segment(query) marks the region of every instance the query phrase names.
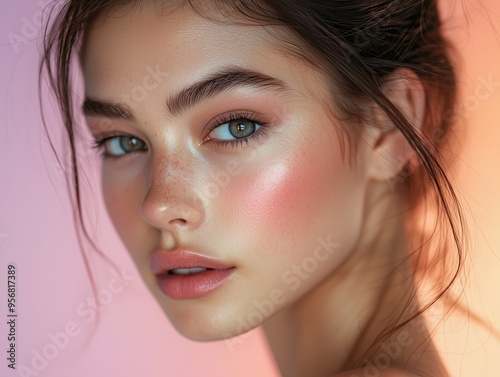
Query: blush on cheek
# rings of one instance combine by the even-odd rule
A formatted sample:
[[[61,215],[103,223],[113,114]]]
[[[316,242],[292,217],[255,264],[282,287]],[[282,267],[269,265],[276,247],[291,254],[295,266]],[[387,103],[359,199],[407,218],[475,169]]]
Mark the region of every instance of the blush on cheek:
[[[285,162],[283,161],[260,165],[255,171],[243,173],[240,177],[236,176],[228,188],[225,203],[232,214],[232,219],[244,224],[246,229],[260,230],[258,234],[273,232],[288,232],[293,231],[310,221],[313,211],[314,189],[317,185],[318,175],[310,165],[293,160]],[[290,229],[282,229],[287,226]]]

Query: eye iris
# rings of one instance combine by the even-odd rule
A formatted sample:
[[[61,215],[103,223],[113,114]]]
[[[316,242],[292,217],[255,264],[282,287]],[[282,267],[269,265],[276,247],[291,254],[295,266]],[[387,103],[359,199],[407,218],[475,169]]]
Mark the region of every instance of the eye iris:
[[[255,132],[255,123],[251,121],[247,120],[237,120],[229,122],[229,131],[233,137],[238,138],[243,138],[248,136]]]
[[[138,149],[142,146],[141,145],[140,141],[136,138],[132,137],[122,137],[120,141],[121,147],[126,151],[133,151]]]

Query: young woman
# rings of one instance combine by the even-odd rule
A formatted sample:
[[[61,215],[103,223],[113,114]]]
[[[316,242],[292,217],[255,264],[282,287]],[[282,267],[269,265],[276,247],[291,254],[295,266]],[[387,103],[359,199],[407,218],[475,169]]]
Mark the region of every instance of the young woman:
[[[447,295],[462,265],[463,224],[460,207],[446,174],[453,110],[456,98],[456,78],[447,43],[442,35],[436,0],[292,1],[288,0],[190,1],[155,1],[69,0],[59,12],[46,36],[44,64],[58,98],[73,154],[74,181],[78,208],[81,212],[74,115],[71,81],[73,61],[78,57],[85,84],[85,100],[81,105],[97,149],[102,152],[103,191],[107,209],[141,276],[176,329],[190,339],[201,341],[229,339],[262,325],[282,375],[315,377],[338,376],[447,376],[422,315],[437,300]]]

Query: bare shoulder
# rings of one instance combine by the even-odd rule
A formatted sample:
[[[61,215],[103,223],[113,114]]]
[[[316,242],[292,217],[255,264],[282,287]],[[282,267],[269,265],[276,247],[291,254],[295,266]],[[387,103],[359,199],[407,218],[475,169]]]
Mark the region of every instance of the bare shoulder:
[[[389,368],[382,370],[378,370],[376,376],[379,377],[424,377],[401,369]],[[374,376],[373,371],[369,368],[362,368],[358,369],[344,372],[335,375],[331,377],[369,377]]]

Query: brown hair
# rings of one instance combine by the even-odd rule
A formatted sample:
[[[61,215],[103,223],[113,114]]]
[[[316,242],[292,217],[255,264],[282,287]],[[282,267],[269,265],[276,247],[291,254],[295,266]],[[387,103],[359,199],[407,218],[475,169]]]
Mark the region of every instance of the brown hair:
[[[343,122],[349,135],[355,135],[364,110],[360,104],[370,102],[382,109],[407,140],[419,160],[416,166],[408,167],[390,183],[407,187],[415,208],[433,210],[436,215],[430,235],[414,229],[419,241],[412,254],[416,273],[432,279],[436,292],[418,312],[406,314],[403,309],[393,326],[382,332],[374,343],[371,352],[375,353],[382,342],[421,314],[443,296],[448,295],[462,268],[464,257],[465,224],[459,201],[445,171],[448,161],[444,153],[451,140],[450,134],[453,119],[443,115],[455,105],[457,94],[456,73],[450,58],[450,46],[442,34],[436,0],[365,0],[353,1],[331,0],[244,0],[199,2],[194,0],[186,0],[187,4],[200,14],[207,16],[207,4],[215,5],[218,12],[229,17],[241,16],[240,20],[258,25],[277,25],[285,28],[292,37],[286,44],[289,50],[329,76],[335,104],[344,116]],[[71,80],[72,59],[78,50],[86,29],[104,12],[116,7],[141,5],[145,1],[103,0],[70,0],[59,9],[50,28],[47,25],[40,76],[45,72],[58,101],[72,153],[72,173],[75,196],[76,212],[87,236],[83,222],[77,155],[75,151],[75,132]],[[426,114],[423,130],[416,129],[386,96],[382,88],[384,82],[390,74],[401,68],[413,71],[422,82],[426,95]],[[417,302],[416,293],[409,301]],[[153,1],[158,4],[169,2]]]

